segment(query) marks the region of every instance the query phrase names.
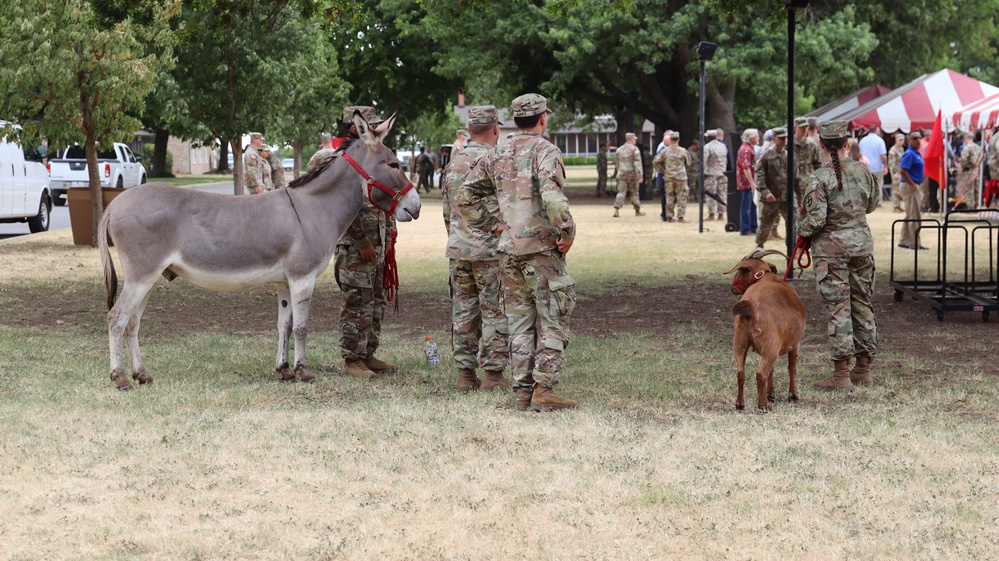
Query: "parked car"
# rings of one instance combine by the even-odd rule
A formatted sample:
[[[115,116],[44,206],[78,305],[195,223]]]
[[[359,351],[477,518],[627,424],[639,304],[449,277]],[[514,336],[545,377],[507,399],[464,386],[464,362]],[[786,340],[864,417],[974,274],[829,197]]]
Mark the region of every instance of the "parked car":
[[[27,222],[29,229],[32,233],[47,231],[50,223],[50,213],[52,204],[48,173],[44,164],[26,157],[18,139],[20,127],[16,125],[9,128],[12,132],[0,139],[0,223]],[[0,129],[9,127],[8,123],[0,120]]]
[[[294,166],[294,159],[292,158],[286,158],[282,160],[282,164],[285,171],[292,171]]]
[[[409,173],[409,164],[412,158],[413,154],[411,151],[403,151],[399,150],[401,151],[397,151],[396,155],[401,165],[404,172]]]
[[[99,174],[102,187],[128,188],[147,183],[147,171],[140,162],[141,158],[134,155],[127,145],[122,143],[113,143],[110,149],[98,149]],[[89,176],[84,146],[74,145],[63,150],[60,158],[49,160],[49,174],[53,200],[56,205],[64,205],[66,200],[63,196],[70,187],[89,187]]]

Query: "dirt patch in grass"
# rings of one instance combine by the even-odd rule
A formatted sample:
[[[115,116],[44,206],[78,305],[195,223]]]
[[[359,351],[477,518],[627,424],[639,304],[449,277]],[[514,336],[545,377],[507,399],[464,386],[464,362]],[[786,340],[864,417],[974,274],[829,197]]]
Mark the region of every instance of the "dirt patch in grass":
[[[690,329],[692,324],[716,335],[716,341],[731,338],[732,322],[727,312],[737,299],[729,293],[728,285],[711,278],[691,276],[686,284],[657,287],[620,280],[598,287],[581,286],[571,328],[575,335],[610,338],[640,333],[667,340],[678,330]],[[880,281],[874,299],[881,342],[914,359],[910,376],[927,377],[945,376],[949,368],[987,359],[988,354],[994,351],[997,332],[995,321],[984,323],[978,313],[948,313],[943,323],[936,320],[935,312],[926,305],[912,301],[894,302],[891,286]],[[229,333],[272,333],[276,319],[276,292],[263,288],[237,293],[210,293],[181,281],[156,286],[143,318],[142,336],[169,335],[190,331],[213,331]],[[12,286],[0,293],[0,300],[5,310],[0,325],[104,331],[103,291],[97,286],[70,285],[55,288],[40,298],[36,287],[31,293]],[[446,329],[450,322],[450,305],[445,291],[411,292],[403,286],[399,313],[388,310],[384,329],[411,338]],[[336,332],[341,294],[328,286],[321,286],[314,295],[309,329],[314,332]],[[793,283],[810,313],[806,341],[824,346],[825,315],[811,278]]]

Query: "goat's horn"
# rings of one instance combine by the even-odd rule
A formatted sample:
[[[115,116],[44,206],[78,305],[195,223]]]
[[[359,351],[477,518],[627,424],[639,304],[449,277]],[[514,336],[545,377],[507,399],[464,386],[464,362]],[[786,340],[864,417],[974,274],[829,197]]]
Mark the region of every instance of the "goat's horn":
[[[788,258],[786,255],[778,250],[769,249],[761,251],[756,250],[746,257],[749,259],[761,259],[764,257],[771,255],[781,255],[786,261]]]

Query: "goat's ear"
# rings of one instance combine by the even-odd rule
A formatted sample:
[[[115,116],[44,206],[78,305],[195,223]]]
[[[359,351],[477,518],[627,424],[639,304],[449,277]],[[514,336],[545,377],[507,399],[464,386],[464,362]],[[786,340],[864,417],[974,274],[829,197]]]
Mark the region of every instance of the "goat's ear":
[[[770,268],[772,273],[776,275],[777,273],[778,275],[778,271],[775,265],[771,264],[768,264]]]
[[[741,266],[741,262],[740,264],[738,264],[730,270],[723,274],[729,274],[733,273],[738,270],[746,270],[747,268],[743,266]]]

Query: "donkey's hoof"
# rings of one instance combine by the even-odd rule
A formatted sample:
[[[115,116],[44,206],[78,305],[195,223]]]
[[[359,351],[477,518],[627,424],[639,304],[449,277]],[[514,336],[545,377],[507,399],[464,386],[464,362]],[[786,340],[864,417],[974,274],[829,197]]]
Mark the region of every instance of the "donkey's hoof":
[[[122,370],[114,370],[110,372],[110,380],[116,384],[117,389],[124,391],[132,390],[131,382]]]
[[[153,382],[153,378],[144,370],[146,369],[141,369],[141,370],[133,372],[132,377],[133,379],[138,381],[141,384],[150,384]]]
[[[303,365],[296,366],[295,372],[299,378],[302,382],[312,384],[316,382],[316,377],[311,372],[308,368]]]
[[[282,382],[293,382],[297,379],[295,375],[286,363],[281,366],[275,369],[279,376],[279,380]]]

